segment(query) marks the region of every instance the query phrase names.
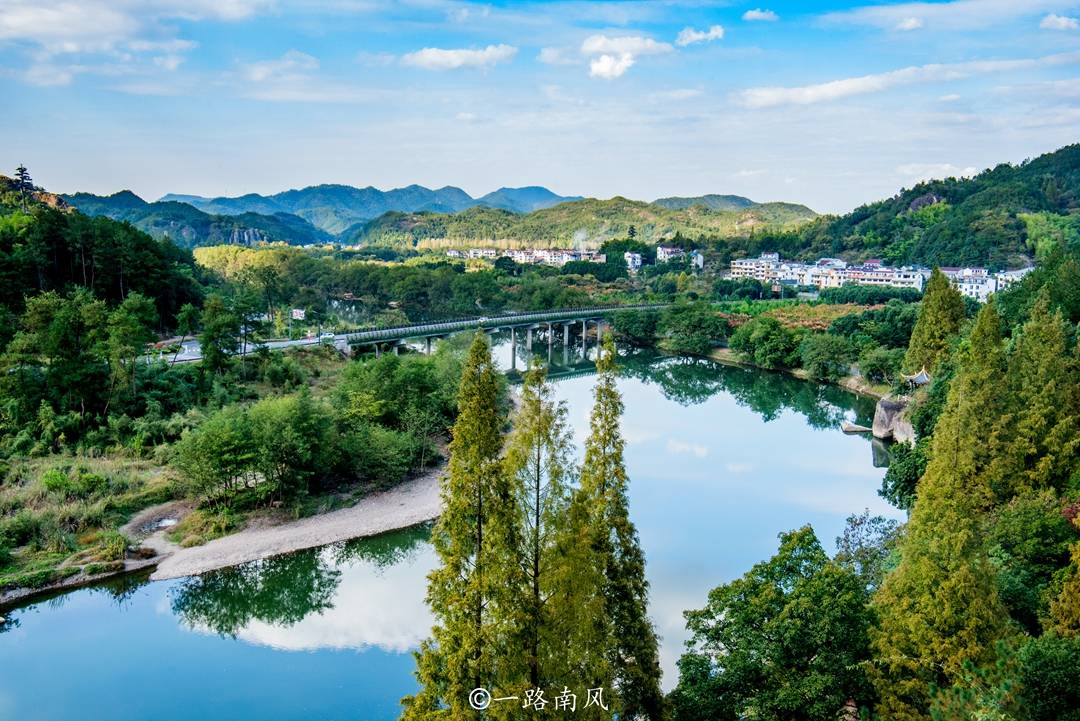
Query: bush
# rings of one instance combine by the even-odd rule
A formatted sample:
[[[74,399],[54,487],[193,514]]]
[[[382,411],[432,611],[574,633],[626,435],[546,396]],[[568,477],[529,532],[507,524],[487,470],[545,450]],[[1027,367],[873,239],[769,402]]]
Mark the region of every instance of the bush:
[[[106,531],[99,535],[97,543],[98,551],[94,556],[100,561],[116,561],[124,559],[130,541],[122,534],[114,530]]]
[[[1032,721],[1080,721],[1080,637],[1063,637],[1048,633],[1030,641],[1019,651],[1021,697]]]
[[[364,424],[345,438],[346,455],[351,459],[354,472],[363,480],[371,482],[380,487],[388,487],[402,482],[413,465],[419,448],[417,441],[409,434],[373,424]]]
[[[907,443],[896,443],[889,450],[890,462],[878,494],[901,510],[909,510],[913,507],[916,495],[917,484],[926,469],[928,461],[926,440],[921,440],[914,445]]]
[[[859,367],[862,374],[866,379],[873,383],[892,384],[897,380],[901,365],[906,351],[902,348],[890,349],[878,347],[872,347],[863,352],[859,359]]]
[[[771,369],[792,365],[796,358],[797,343],[795,335],[774,318],[768,317],[757,317],[742,325],[731,337],[730,348],[759,367]]]
[[[648,310],[622,310],[613,315],[613,326],[615,331],[622,336],[626,337],[633,344],[646,346],[651,345],[655,342],[659,319],[659,315],[656,311]]]
[[[702,355],[706,354],[727,336],[729,328],[727,321],[720,317],[708,302],[693,302],[678,304],[665,309],[659,319],[659,329],[665,340],[667,346],[671,351]]]
[[[801,362],[803,367],[813,379],[824,381],[835,381],[849,372],[850,347],[847,341],[842,337],[826,333],[821,335],[816,333],[806,336],[800,345],[799,353]]]

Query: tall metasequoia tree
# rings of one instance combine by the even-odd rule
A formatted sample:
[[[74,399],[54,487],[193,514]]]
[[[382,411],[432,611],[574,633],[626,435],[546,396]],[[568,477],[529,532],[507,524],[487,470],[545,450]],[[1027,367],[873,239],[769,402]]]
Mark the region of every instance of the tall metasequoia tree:
[[[918,318],[913,330],[903,365],[906,372],[915,373],[924,368],[931,374],[947,350],[951,341],[959,332],[965,313],[963,296],[952,286],[949,280],[940,270],[935,268],[926,284]]]
[[[1013,496],[1024,491],[1051,488],[1062,493],[1080,458],[1080,355],[1068,351],[1069,328],[1060,312],[1051,312],[1048,294],[1044,291],[1037,298],[1029,319],[1016,335],[1008,364],[1008,381],[999,388],[998,395],[1009,400],[998,425],[1000,434],[1006,438],[1006,446],[994,453],[993,476],[999,502],[1007,502]]]
[[[515,502],[513,531],[508,538],[513,549],[502,571],[513,585],[501,615],[512,624],[510,646],[520,649],[516,656],[521,662],[519,688],[554,688],[577,683],[569,671],[572,655],[581,649],[568,647],[563,629],[576,610],[560,605],[566,598],[559,587],[575,582],[564,570],[566,560],[558,544],[559,530],[565,522],[571,471],[571,439],[567,425],[565,405],[556,401],[541,366],[535,363],[526,374],[504,461],[504,472],[510,481]]]
[[[962,354],[961,371],[950,389],[947,404],[933,436],[931,460],[924,475],[900,551],[901,563],[885,580],[874,601],[881,618],[873,639],[878,664],[870,673],[881,698],[877,714],[895,721],[911,721],[929,718],[932,687],[947,688],[962,678],[965,662],[991,663],[996,642],[1007,634],[1007,614],[999,599],[995,579],[983,542],[981,512],[990,504],[992,496],[983,465],[991,451],[984,450],[986,428],[995,420],[986,407],[1001,390],[1003,367],[999,319],[992,303],[983,308]]]
[[[619,717],[629,719],[660,719],[665,715],[664,698],[660,688],[660,671],[656,632],[647,614],[648,583],[645,577],[645,561],[636,530],[629,516],[629,481],[623,457],[624,443],[620,429],[623,402],[616,384],[614,343],[608,337],[597,361],[598,376],[579,489],[575,495],[571,516],[577,518],[577,532],[585,538],[593,561],[582,568],[581,574],[586,580],[592,563],[600,573],[598,606],[603,610],[591,616],[594,635],[608,635],[602,664],[594,659],[587,671],[597,675],[599,683],[610,673]]]
[[[503,418],[499,408],[500,380],[485,334],[477,333],[465,360],[458,396],[458,416],[452,431],[448,469],[442,481],[443,512],[433,530],[432,541],[441,563],[430,575],[427,600],[436,618],[432,638],[423,643],[417,655],[417,676],[421,689],[416,695],[403,699],[405,719],[439,718],[456,720],[481,718],[482,714],[469,706],[468,696],[475,687],[493,688],[498,686],[500,669],[495,666],[498,620],[494,615],[500,568],[505,552],[498,547],[506,535],[505,526],[513,509],[508,484],[502,474],[500,458]]]

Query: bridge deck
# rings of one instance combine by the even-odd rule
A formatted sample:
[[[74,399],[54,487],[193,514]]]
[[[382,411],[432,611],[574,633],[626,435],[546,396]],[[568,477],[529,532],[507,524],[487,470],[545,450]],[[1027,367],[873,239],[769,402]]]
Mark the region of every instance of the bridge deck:
[[[633,305],[586,308],[568,310],[519,313],[395,327],[352,332],[339,335],[350,344],[374,343],[445,335],[472,329],[494,330],[525,325],[562,322],[574,322],[604,317],[620,310],[643,310],[664,308],[667,304],[639,304]]]

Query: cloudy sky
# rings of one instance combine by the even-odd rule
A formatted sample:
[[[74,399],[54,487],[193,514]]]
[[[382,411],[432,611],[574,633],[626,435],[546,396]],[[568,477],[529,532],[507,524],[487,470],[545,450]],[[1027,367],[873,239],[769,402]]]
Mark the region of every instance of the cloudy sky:
[[[821,211],[845,211],[927,177],[970,173],[1003,161],[1018,161],[1080,140],[1080,0],[964,0],[870,4],[806,0],[598,2],[464,2],[440,0],[0,0],[0,173],[25,162],[39,184],[58,191],[112,192],[127,187],[152,200],[167,192],[234,195],[333,182],[381,187],[458,185],[476,196],[500,186],[543,184],[562,194],[648,198],[713,192],[803,202]]]

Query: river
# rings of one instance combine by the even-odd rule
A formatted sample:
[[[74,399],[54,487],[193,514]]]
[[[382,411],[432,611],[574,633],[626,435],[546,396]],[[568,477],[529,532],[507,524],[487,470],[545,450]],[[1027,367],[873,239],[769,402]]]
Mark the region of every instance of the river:
[[[72,719],[272,721],[365,719],[379,721],[397,718],[399,698],[415,689],[411,651],[428,633],[432,619],[423,601],[427,574],[436,561],[424,526],[382,536],[289,555],[189,579],[149,583],[138,577],[99,587],[78,590],[3,612],[7,619],[0,629],[0,720],[55,721]],[[662,638],[661,654],[666,688],[676,681],[675,663],[686,639],[682,611],[703,606],[709,588],[740,575],[776,550],[778,533],[810,523],[830,553],[848,515],[864,510],[900,518],[876,493],[883,475],[881,450],[864,437],[844,435],[838,428],[844,418],[869,426],[875,404],[842,390],[759,370],[730,367],[699,359],[665,358],[643,351],[624,351],[619,384],[627,408],[623,420],[633,519],[639,530],[651,586],[650,613]],[[593,380],[587,362],[560,366],[562,350],[556,346],[556,394],[566,402],[577,448],[584,444]],[[499,346],[500,363],[509,366],[508,344]]]

